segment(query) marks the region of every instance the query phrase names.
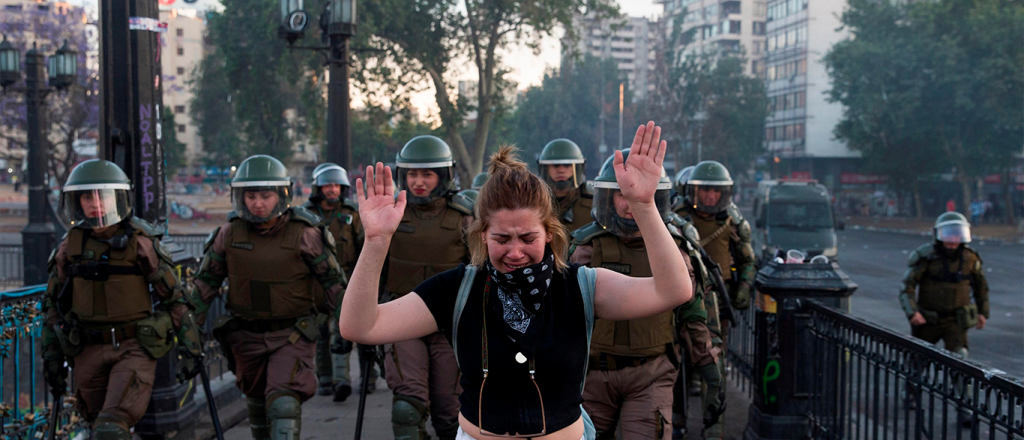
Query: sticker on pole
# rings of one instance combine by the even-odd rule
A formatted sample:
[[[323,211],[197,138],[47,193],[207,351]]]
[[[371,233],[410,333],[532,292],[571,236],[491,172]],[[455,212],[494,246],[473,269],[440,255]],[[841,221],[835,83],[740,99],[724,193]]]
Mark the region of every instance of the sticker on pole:
[[[157,19],[146,17],[129,17],[129,30],[140,30],[161,33],[166,33],[168,29],[168,23],[162,23]]]

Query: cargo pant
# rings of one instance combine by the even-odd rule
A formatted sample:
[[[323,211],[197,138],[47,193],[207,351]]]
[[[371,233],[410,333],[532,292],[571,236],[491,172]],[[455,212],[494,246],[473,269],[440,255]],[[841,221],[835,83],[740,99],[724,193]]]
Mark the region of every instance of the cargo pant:
[[[588,372],[583,394],[584,400],[583,406],[599,431],[608,432],[616,429],[616,421],[621,426],[622,440],[656,439],[667,440],[671,439],[671,414],[673,399],[672,390],[676,380],[677,370],[666,354],[638,366],[609,371],[593,370]]]
[[[460,374],[454,351],[442,332],[438,332],[416,339],[399,342],[385,347],[385,376],[389,387],[395,395],[409,396],[428,404],[431,423],[437,432],[454,431],[458,425],[458,417],[460,406],[458,398],[462,391],[459,381]]]
[[[75,386],[76,408],[90,422],[103,419],[119,424],[124,424],[126,428],[133,426],[141,419],[148,407],[154,382],[157,361],[146,353],[135,339],[122,340],[117,348],[112,344],[98,344],[86,345],[81,353],[74,357],[73,373]]]
[[[294,329],[283,329],[278,331],[265,333],[254,333],[242,330],[235,330],[228,335],[227,339],[235,360],[236,385],[247,397],[263,400],[275,392],[290,392],[296,394],[303,403],[315,394],[317,387],[317,379],[314,364],[315,343],[297,333]]]
[[[929,323],[916,326],[911,326],[912,336],[923,340],[932,344],[936,343],[940,340],[944,341],[945,347],[948,351],[955,352],[961,348],[968,348],[967,331],[960,326],[955,317],[945,317],[939,319],[935,324]]]
[[[342,354],[336,354],[331,351],[333,345],[343,343],[336,319],[319,326],[320,338],[316,344],[316,364],[318,379],[321,386],[328,384],[352,384],[350,376],[351,366],[350,356],[353,352],[357,354],[360,368],[362,368],[364,361],[363,351],[357,348],[362,344],[353,344],[352,351]],[[372,360],[368,371],[371,384],[375,383],[378,377],[376,363]]]

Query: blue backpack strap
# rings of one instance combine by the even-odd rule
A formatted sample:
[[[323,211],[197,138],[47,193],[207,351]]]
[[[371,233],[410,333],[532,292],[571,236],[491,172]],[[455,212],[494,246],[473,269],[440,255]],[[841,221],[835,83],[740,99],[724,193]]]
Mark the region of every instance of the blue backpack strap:
[[[589,369],[589,350],[595,318],[594,306],[596,287],[596,269],[587,267],[580,267],[577,272],[577,277],[583,300],[587,331],[587,347],[588,355],[587,360],[584,365],[584,379]],[[593,423],[585,409],[581,406],[581,413],[584,420],[584,439],[589,440],[594,440],[596,436],[596,430]],[[582,393],[585,383],[585,378],[581,386],[581,393]]]
[[[458,365],[458,330],[460,318],[463,311],[468,300],[477,271],[477,267],[471,265],[467,265],[457,296],[453,313],[452,344],[453,350],[456,355],[456,360]]]

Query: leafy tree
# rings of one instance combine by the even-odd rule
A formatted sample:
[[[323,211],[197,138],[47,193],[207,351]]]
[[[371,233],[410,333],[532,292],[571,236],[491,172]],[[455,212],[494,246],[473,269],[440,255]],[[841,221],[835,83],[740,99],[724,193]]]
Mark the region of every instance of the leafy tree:
[[[699,160],[717,160],[733,170],[746,170],[764,147],[764,126],[767,115],[767,99],[763,80],[743,74],[745,59],[742,52],[688,53],[684,42],[691,41],[691,31],[682,33],[679,22],[670,35],[657,49],[660,53],[653,76],[656,90],[648,107],[658,117],[670,142],[675,148],[676,168],[680,169]]]
[[[599,17],[617,15],[617,9],[611,0],[532,0],[523,2],[470,0],[369,0],[361,4],[360,35],[356,45],[371,47],[380,51],[364,53],[360,66],[354,69],[355,79],[367,92],[388,100],[402,97],[428,83],[433,86],[437,104],[440,110],[441,128],[458,162],[458,172],[465,182],[481,169],[495,115],[507,104],[502,98],[503,92],[512,86],[506,78],[507,68],[501,60],[500,52],[516,44],[524,44],[537,50],[542,37],[551,36],[558,25],[565,29],[567,38],[576,39],[573,17],[589,12]],[[458,61],[467,57],[477,75],[477,100],[475,104],[452,98],[455,90],[452,74],[460,68]],[[467,122],[465,116],[470,110],[476,110],[477,118],[473,128],[472,144],[466,144],[461,134]]]
[[[177,140],[177,134],[176,125],[173,112],[168,107],[164,107],[161,122],[161,127],[164,144],[165,172],[168,177],[172,177],[176,175],[178,171],[185,163],[185,159],[186,145]]]

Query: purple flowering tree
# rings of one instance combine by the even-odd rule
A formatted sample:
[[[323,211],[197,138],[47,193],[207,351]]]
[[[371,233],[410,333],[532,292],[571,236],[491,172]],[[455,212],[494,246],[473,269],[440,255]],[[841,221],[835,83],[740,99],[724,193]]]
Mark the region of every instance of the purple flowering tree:
[[[48,118],[43,124],[50,147],[48,170],[58,185],[62,185],[73,166],[83,159],[72,146],[78,139],[98,139],[99,109],[99,78],[96,41],[88,32],[95,29],[84,8],[51,3],[46,9],[26,3],[21,11],[6,9],[0,16],[0,32],[20,50],[23,73],[26,52],[31,49],[33,41],[38,50],[47,56],[51,55],[67,41],[69,46],[78,53],[78,78],[75,84],[63,91],[53,91],[46,96],[45,113]],[[10,91],[0,95],[0,152],[0,158],[20,160],[26,156],[26,105],[24,93]],[[21,81],[13,87],[25,87]]]

